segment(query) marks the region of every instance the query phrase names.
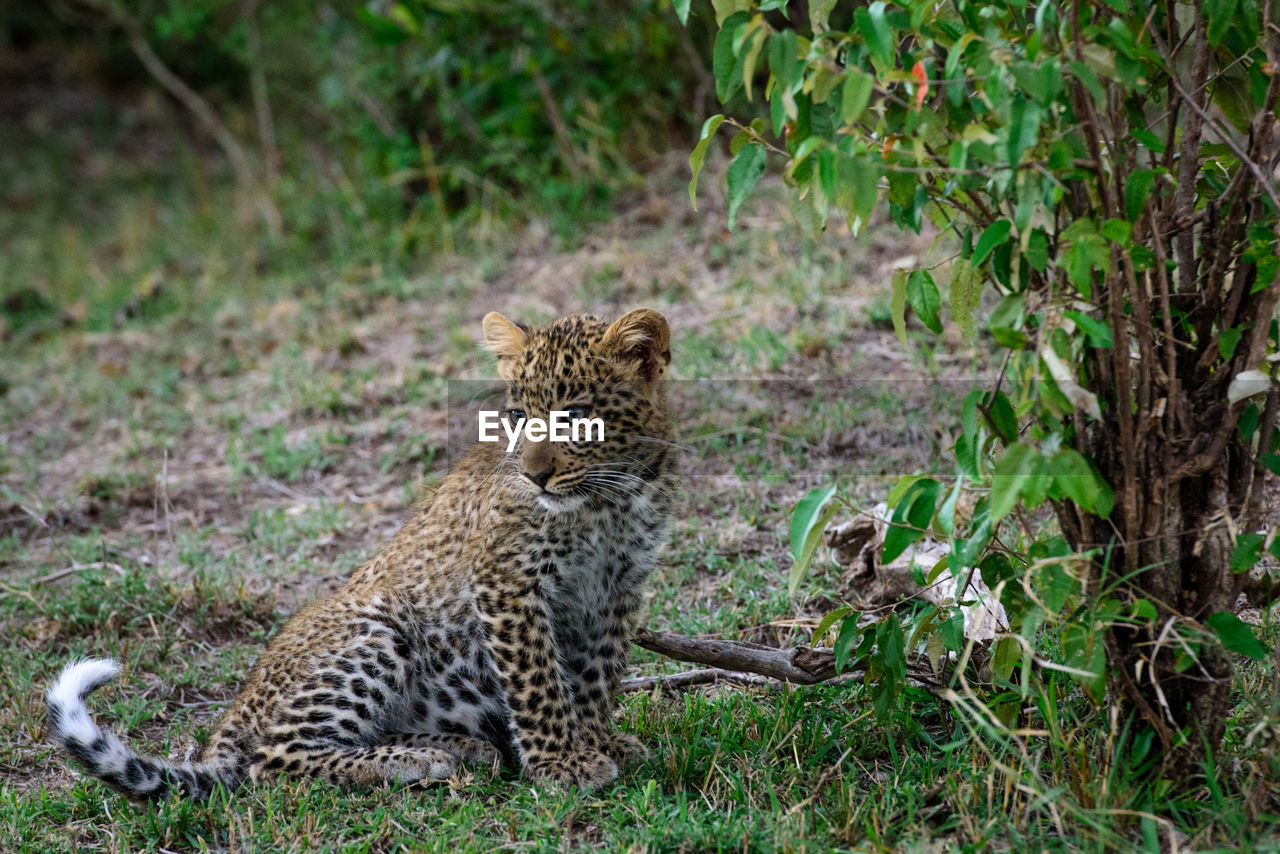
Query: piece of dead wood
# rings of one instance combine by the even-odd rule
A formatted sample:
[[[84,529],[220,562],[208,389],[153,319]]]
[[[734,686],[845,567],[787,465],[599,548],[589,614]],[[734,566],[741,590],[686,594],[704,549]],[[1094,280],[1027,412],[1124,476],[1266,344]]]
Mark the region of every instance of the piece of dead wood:
[[[723,668],[705,668],[669,674],[635,677],[623,680],[619,688],[619,693],[649,692],[656,688],[668,691],[676,691],[695,686],[718,684],[728,684],[740,686],[768,686],[774,684],[768,677],[741,671],[727,670]]]
[[[639,646],[680,661],[704,664],[728,670],[752,673],[798,684],[814,684],[828,680],[836,675],[833,650],[825,648],[814,649],[803,646],[785,649],[770,647],[755,643],[696,638],[673,633],[657,633],[641,628],[635,633],[634,642]]]
[[[110,569],[121,575],[125,575],[126,571],[121,565],[110,562],[99,561],[83,564],[76,564],[35,579],[30,584],[34,587],[52,583],[77,572],[98,569]]]
[[[644,648],[676,660],[708,665],[721,671],[759,676],[800,685],[811,685],[864,674],[863,668],[852,662],[837,676],[833,650],[829,648],[812,648],[805,646],[777,648],[749,642],[696,638],[673,633],[656,633],[643,628],[637,630],[632,642]],[[939,687],[929,663],[916,657],[908,657],[907,674],[909,680],[929,690]],[[687,684],[700,684],[692,681]]]

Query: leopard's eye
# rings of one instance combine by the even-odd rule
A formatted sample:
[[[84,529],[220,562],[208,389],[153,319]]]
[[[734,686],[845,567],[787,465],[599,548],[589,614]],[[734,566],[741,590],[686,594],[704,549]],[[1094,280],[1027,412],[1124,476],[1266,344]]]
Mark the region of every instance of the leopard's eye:
[[[590,414],[590,410],[584,406],[582,407],[577,407],[566,410],[566,417],[572,420],[588,418]]]
[[[525,411],[517,409],[506,409],[501,412],[500,417],[514,425],[527,420]]]

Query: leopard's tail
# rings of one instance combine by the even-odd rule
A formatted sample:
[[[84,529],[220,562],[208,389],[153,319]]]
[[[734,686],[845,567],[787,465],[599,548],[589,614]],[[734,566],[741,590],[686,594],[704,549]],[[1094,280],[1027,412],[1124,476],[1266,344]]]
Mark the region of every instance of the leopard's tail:
[[[130,798],[144,800],[164,798],[170,791],[179,790],[186,797],[198,801],[206,799],[217,785],[234,788],[243,776],[235,762],[174,763],[158,757],[140,756],[113,734],[100,729],[90,716],[84,700],[91,692],[114,679],[120,669],[116,662],[104,659],[91,659],[69,663],[46,695],[51,737],[72,755],[91,774]]]

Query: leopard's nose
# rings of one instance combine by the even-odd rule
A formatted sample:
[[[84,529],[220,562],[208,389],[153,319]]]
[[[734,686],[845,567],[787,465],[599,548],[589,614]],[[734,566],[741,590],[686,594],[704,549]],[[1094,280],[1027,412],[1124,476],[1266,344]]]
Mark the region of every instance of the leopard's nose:
[[[555,471],[551,468],[537,472],[523,471],[522,474],[536,485],[541,488],[545,489],[547,483],[553,475]]]

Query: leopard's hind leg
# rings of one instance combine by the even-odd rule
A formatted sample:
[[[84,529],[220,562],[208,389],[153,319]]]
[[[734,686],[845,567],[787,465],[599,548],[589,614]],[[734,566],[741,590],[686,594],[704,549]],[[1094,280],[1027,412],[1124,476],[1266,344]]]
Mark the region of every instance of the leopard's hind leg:
[[[294,744],[285,744],[261,753],[249,771],[255,780],[281,772],[293,777],[314,777],[328,780],[344,788],[372,786],[384,783],[409,783],[427,780],[441,780],[449,778],[458,767],[458,758],[440,749],[401,747],[390,745],[362,746],[344,746],[333,744]]]
[[[450,734],[401,732],[386,734],[381,743],[386,745],[415,748],[428,748],[442,750],[460,760],[477,765],[493,764],[501,758],[500,751],[492,744],[481,739],[463,735]]]

